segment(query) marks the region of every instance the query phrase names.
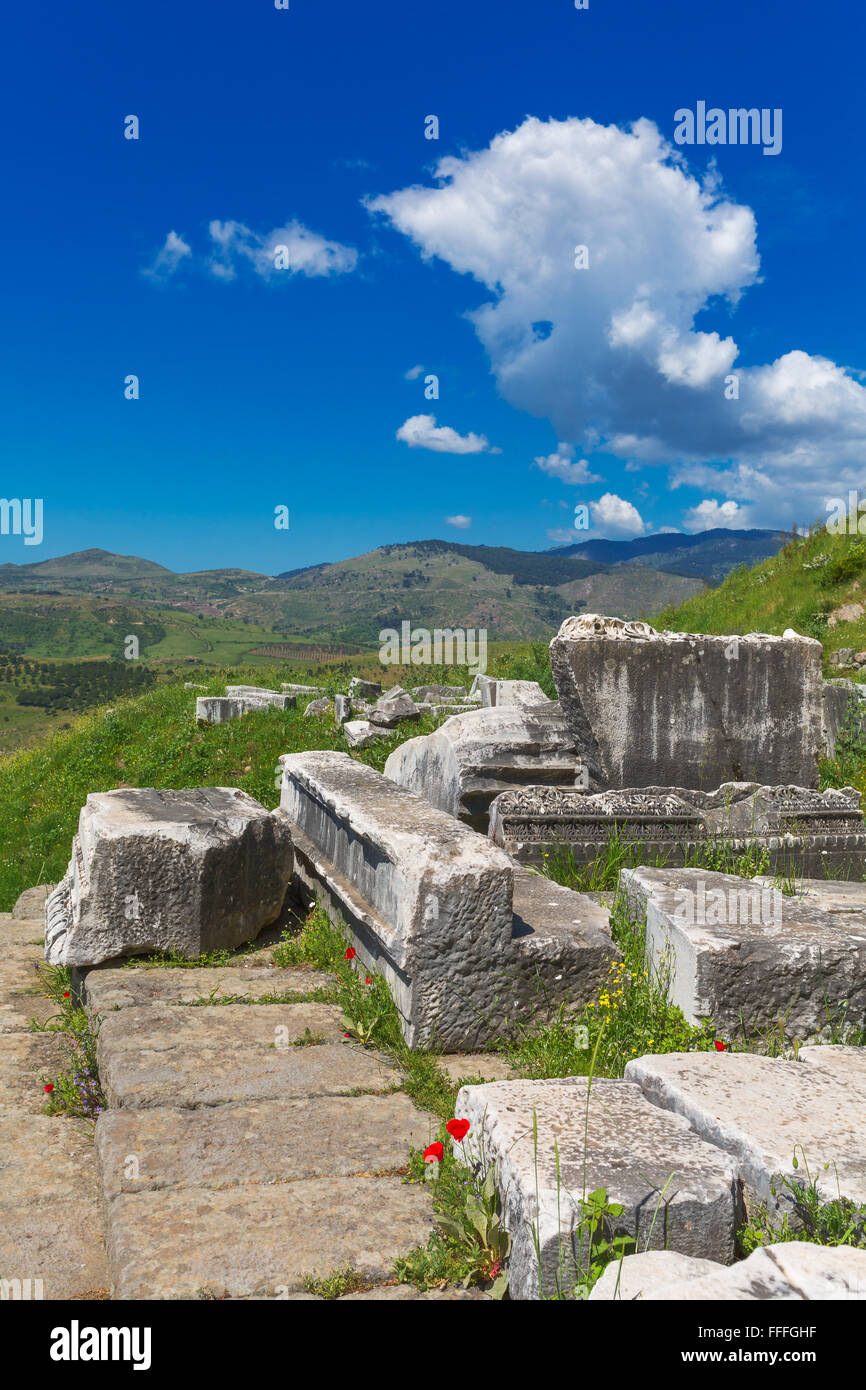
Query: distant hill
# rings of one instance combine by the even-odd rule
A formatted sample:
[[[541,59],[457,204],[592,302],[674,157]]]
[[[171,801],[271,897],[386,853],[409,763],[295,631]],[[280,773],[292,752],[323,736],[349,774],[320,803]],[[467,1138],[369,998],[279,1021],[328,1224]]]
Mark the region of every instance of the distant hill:
[[[700,578],[712,585],[720,583],[731,570],[742,564],[752,566],[776,554],[790,538],[790,534],[766,529],[739,530],[717,528],[695,534],[659,533],[626,541],[593,539],[542,552],[552,557],[574,557],[611,566],[633,565]]]
[[[297,568],[274,577],[234,567],[178,574],[153,561],[93,549],[30,564],[0,566],[0,595],[55,597],[66,595],[142,605],[136,621],[147,625],[149,612],[164,629],[169,608],[228,626],[233,648],[244,626],[254,628],[261,641],[282,637],[370,645],[381,630],[409,620],[414,626],[486,628],[490,641],[520,641],[550,637],[564,618],[577,611],[600,611],[628,618],[648,617],[660,608],[684,602],[743,563],[751,564],[777,552],[783,538],[772,531],[730,531],[719,529],[695,535],[664,534],[627,541],[588,540],[541,553],[436,539],[384,545],[364,555]],[[44,651],[53,620],[63,627],[62,651],[70,656],[97,654],[102,614],[89,610],[70,625],[71,612],[26,610],[6,607],[7,636],[18,644],[32,636]],[[197,640],[206,653],[222,644],[220,634],[207,632]],[[157,643],[158,655],[170,654],[165,643]],[[124,622],[109,620],[104,627],[121,628]]]

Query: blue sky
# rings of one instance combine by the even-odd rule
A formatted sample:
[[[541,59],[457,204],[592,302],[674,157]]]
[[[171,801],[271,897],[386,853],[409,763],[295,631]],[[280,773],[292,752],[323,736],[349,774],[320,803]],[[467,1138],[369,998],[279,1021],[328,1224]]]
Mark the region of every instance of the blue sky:
[[[6,21],[2,67],[6,252],[2,261],[2,495],[44,499],[43,544],[0,535],[0,561],[28,562],[90,546],[143,555],[180,570],[236,565],[270,573],[431,536],[539,550],[564,540],[670,529],[808,523],[862,478],[866,435],[863,246],[862,7],[849,3],[702,6],[594,0],[581,12],[569,0],[417,6],[292,0],[287,12],[266,1],[127,5],[17,6]],[[766,156],[760,145],[676,146],[674,112],[697,106],[782,109],[782,151]],[[576,504],[590,506],[592,530],[573,531]],[[140,139],[124,139],[124,117],[138,115]],[[140,400],[123,398],[129,373],[140,377]],[[275,245],[289,245],[289,268],[274,269]],[[439,376],[439,399],[424,399],[427,374]],[[424,139],[426,116],[439,117],[439,140]],[[291,511],[288,531],[273,526],[278,505]],[[589,267],[574,267],[575,245],[588,246]],[[724,395],[728,375],[737,376],[737,400]]]

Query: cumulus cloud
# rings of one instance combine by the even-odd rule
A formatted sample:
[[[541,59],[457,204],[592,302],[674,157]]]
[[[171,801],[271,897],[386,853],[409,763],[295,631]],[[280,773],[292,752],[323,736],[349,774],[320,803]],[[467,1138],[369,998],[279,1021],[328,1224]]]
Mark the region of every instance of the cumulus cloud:
[[[450,526],[463,530],[470,529],[472,522],[472,518],[461,514],[444,518],[446,523]]]
[[[743,511],[734,500],[728,500],[721,504],[715,499],[705,499],[687,511],[683,518],[683,526],[690,531],[702,531],[721,527],[736,528],[743,526]]]
[[[706,488],[740,504],[754,525],[820,514],[823,497],[860,483],[866,434],[866,391],[849,369],[795,347],[764,366],[741,364],[735,337],[695,326],[701,311],[733,313],[742,295],[760,284],[756,221],[751,209],[725,196],[715,169],[700,181],[650,120],[637,120],[628,131],[583,119],[541,121],[531,116],[514,130],[496,135],[487,148],[439,160],[433,187],[416,185],[367,200],[367,205],[411,240],[425,259],[437,258],[486,287],[489,300],[469,313],[503,396],[514,406],[551,421],[559,436],[633,463],[676,466],[675,484],[695,484],[710,471]],[[576,268],[576,247],[587,247],[587,269]],[[739,395],[726,394],[726,377],[736,375]]]
[[[241,222],[212,220],[208,226],[213,252],[207,267],[213,275],[224,280],[234,280],[239,266],[246,264],[265,280],[275,280],[282,276],[300,274],[311,278],[346,273],[354,270],[359,256],[355,249],[327,239],[295,220],[261,235],[254,232]]]
[[[404,374],[404,378],[409,381],[417,379],[424,370],[424,366],[421,364],[416,364]]]
[[[151,265],[142,272],[154,281],[164,281],[174,275],[183,262],[192,255],[191,247],[184,239],[172,229],[167,235],[164,243],[156,255]]]
[[[631,538],[645,533],[645,524],[636,508],[628,501],[608,492],[597,501],[590,502],[589,506],[594,528],[610,539]]]
[[[485,436],[472,433],[462,436],[450,426],[437,426],[434,415],[417,415],[407,419],[396,432],[396,438],[413,448],[424,448],[438,452],[459,454],[500,453],[500,449],[492,447]]]
[[[533,464],[540,470],[568,485],[590,484],[600,481],[599,476],[591,473],[586,459],[574,460],[575,446],[565,443],[559,443],[555,452],[545,457],[536,457]]]

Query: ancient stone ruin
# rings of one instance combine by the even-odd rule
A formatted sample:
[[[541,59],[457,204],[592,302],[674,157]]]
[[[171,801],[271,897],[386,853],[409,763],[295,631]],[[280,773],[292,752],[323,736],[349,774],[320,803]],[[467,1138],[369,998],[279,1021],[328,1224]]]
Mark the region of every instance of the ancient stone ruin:
[[[162,951],[184,959],[277,937],[280,924],[318,900],[347,937],[347,955],[387,982],[408,1047],[436,1050],[489,1081],[462,1086],[455,1106],[469,1133],[453,1145],[459,1160],[492,1172],[512,1246],[507,1268],[512,1299],[552,1296],[585,1256],[582,1197],[598,1188],[623,1209],[608,1231],[635,1239],[639,1252],[607,1271],[591,1298],[866,1298],[866,1251],[779,1242],[738,1261],[736,1234],[760,1203],[776,1229],[794,1216],[795,1150],[808,1155],[823,1195],[864,1203],[865,1049],[828,1041],[866,1029],[866,836],[857,791],[817,791],[817,759],[835,746],[860,694],[821,679],[819,644],[797,636],[721,638],[655,632],[646,625],[586,615],[568,620],[550,647],[558,701],[532,683],[478,677],[469,695],[433,685],[406,691],[357,680],[333,701],[314,688],[233,687],[196,703],[212,721],[313,696],[363,744],[430,710],[449,716],[435,733],[405,741],[379,773],[345,753],[323,750],[282,756],[280,806],[272,812],[238,789],[120,790],[88,796],[64,880],[45,900],[45,957],[71,967],[97,1029],[97,1057],[107,1108],[97,1119],[95,1159],[106,1245],[96,1255],[86,1241],[97,1211],[92,1183],[73,1187],[80,1212],[52,1207],[78,1264],[125,1298],[301,1298],[310,1271],[330,1272],[349,1261],[384,1288],[396,1257],[424,1242],[435,1224],[429,1192],[392,1175],[439,1127],[406,1097],[395,1060],[353,1042],[335,1005],[319,1002],[334,980],[319,970],[278,967],[258,944],[235,963],[172,970],[130,965],[130,957]],[[572,891],[536,872],[547,854],[568,853],[577,868],[592,861],[612,834],[656,863],[621,871],[616,910],[646,935],[646,968],[693,1025],[712,1017],[719,1038],[710,1051],[633,1056],[622,1078],[518,1078],[469,1052],[556,1017],[569,1027],[625,967],[610,929],[610,896]],[[19,1167],[0,1256],[44,1229]],[[771,871],[750,880],[693,866],[697,855],[763,849]],[[772,1034],[781,1056],[726,1050],[731,1040]],[[0,1022],[22,1058],[18,1013],[1,998]],[[37,1131],[59,1172],[69,1162]],[[58,1285],[68,1297],[76,1275],[64,1273]]]

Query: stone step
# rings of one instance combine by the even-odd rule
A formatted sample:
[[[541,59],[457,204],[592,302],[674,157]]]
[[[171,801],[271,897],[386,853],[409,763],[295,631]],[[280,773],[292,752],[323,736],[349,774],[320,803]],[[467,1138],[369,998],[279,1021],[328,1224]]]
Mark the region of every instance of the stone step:
[[[573,1246],[585,1249],[585,1236],[578,1230],[583,1196],[604,1187],[610,1202],[621,1203],[626,1210],[613,1227],[637,1239],[639,1248],[670,1248],[687,1255],[727,1263],[734,1259],[735,1234],[740,1216],[735,1163],[730,1156],[698,1136],[680,1116],[671,1115],[652,1105],[634,1082],[593,1079],[588,1101],[586,1077],[532,1081],[506,1081],[462,1088],[454,1112],[471,1123],[465,1147],[454,1144],[455,1154],[495,1165],[505,1224],[513,1239],[508,1278],[512,1298],[533,1299],[554,1294],[560,1285],[569,1292],[577,1281]]]
[[[198,1187],[216,1189],[281,1183],[317,1177],[382,1174],[404,1168],[411,1148],[422,1149],[435,1137],[441,1121],[417,1109],[404,1093],[383,1096],[345,1096],[225,1105],[202,1110],[162,1109],[105,1111],[98,1119],[95,1138],[103,1196],[109,1202],[122,1193]]]
[[[677,1053],[633,1059],[625,1068],[626,1078],[637,1083],[648,1100],[687,1119],[698,1135],[733,1156],[749,1200],[764,1202],[779,1221],[794,1208],[791,1196],[774,1177],[779,1173],[800,1183],[807,1182],[806,1164],[826,1200],[841,1194],[857,1202],[866,1202],[866,1049],[828,1049],[828,1065],[821,1064],[822,1047],[806,1049],[808,1062],[766,1057],[748,1053]],[[795,1149],[798,1167],[793,1165]]]
[[[0,1106],[0,1277],[9,1280],[41,1280],[44,1299],[71,1299],[108,1288],[108,1272],[103,1246],[94,1150],[81,1122],[67,1117],[32,1113],[10,1106]]]
[[[338,1008],[317,1004],[273,1005],[228,1005],[220,1007],[186,1008],[175,1005],[155,1004],[128,1008],[104,1015],[98,1036],[98,1063],[104,1091],[110,1107],[174,1106],[196,1108],[233,1102],[320,1095],[338,1095],[357,1090],[383,1091],[399,1084],[399,1073],[379,1057],[342,1041]],[[308,1029],[313,1037],[326,1039],[316,1045],[292,1045],[303,1039]]]
[[[253,1185],[221,1191],[197,1188],[118,1195],[106,1208],[106,1239],[114,1299],[194,1299],[206,1292],[215,1297],[268,1296],[299,1289],[305,1276],[325,1277],[349,1264],[370,1279],[383,1281],[392,1276],[393,1261],[426,1241],[433,1225],[431,1196],[426,1186],[403,1184],[399,1178],[354,1176],[349,1178],[326,1177],[266,1186]]]
[[[11,1107],[25,1114],[40,1114],[46,1102],[42,1078],[49,1082],[66,1060],[66,1051],[55,1033],[34,1033],[27,1031],[0,1031],[0,1107]]]
[[[334,977],[322,972],[298,968],[280,968],[264,965],[236,966],[221,967],[151,968],[147,967],[99,968],[89,971],[85,981],[85,994],[88,1006],[97,1012],[106,1013],[122,1008],[152,1004],[188,1004],[210,999],[237,998],[260,1001],[271,996],[279,997],[288,994],[308,994],[334,984]]]
[[[42,958],[44,949],[44,916],[16,917],[5,913],[0,923],[0,941],[5,951],[6,947],[30,948],[36,956]]]

